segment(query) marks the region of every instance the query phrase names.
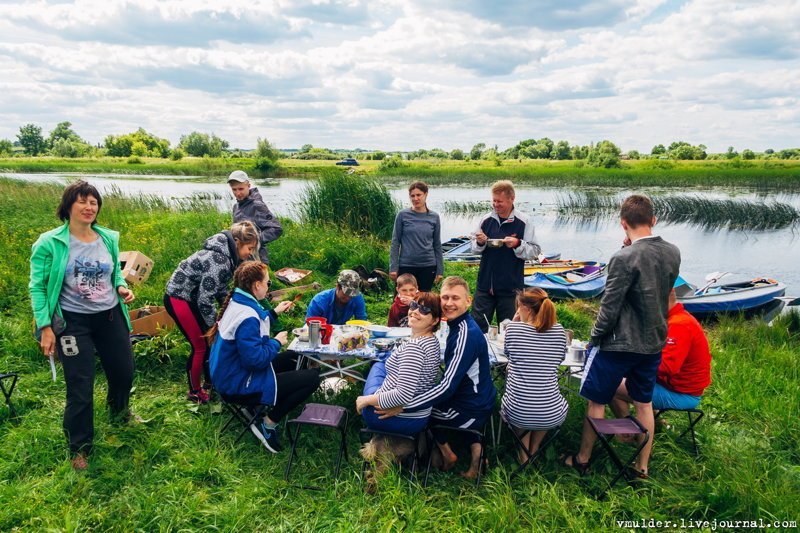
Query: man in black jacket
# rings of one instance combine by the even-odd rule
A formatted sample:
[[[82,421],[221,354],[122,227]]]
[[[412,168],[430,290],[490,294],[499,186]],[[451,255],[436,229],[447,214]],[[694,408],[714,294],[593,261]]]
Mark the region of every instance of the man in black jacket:
[[[260,232],[260,245],[259,256],[262,263],[269,264],[267,243],[274,241],[281,236],[283,230],[279,221],[271,212],[264,202],[257,188],[251,187],[247,173],[238,169],[231,173],[228,179],[228,183],[237,202],[233,205],[233,223],[247,220],[253,222]]]
[[[606,404],[611,402],[620,383],[625,377],[628,392],[636,408],[636,417],[650,433],[650,438],[636,460],[635,467],[640,477],[646,478],[654,428],[652,397],[663,347],[666,341],[669,294],[679,273],[680,253],[677,247],[652,234],[652,229],[656,221],[651,200],[644,195],[631,195],[623,202],[620,209],[621,224],[626,234],[622,248],[610,259],[606,286],[597,319],[591,333],[592,344],[600,350],[588,359],[584,372],[585,377],[580,394],[588,400],[587,417],[603,418]],[[580,471],[586,471],[596,437],[589,424],[585,420],[580,450],[577,454],[566,459],[566,464]]]
[[[540,252],[540,248],[534,239],[534,229],[532,220],[514,208],[515,192],[513,185],[510,181],[502,180],[493,184],[492,191],[493,211],[481,219],[471,243],[472,253],[481,254],[481,259],[473,308],[473,317],[484,333],[488,331],[488,323],[496,313],[498,323],[505,319],[512,319],[514,315],[516,291],[524,288],[524,261],[536,258]]]

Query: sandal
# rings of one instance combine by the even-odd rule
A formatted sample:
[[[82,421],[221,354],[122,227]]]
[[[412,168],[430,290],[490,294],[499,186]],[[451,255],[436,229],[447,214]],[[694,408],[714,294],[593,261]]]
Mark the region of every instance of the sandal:
[[[585,476],[589,471],[589,462],[584,463],[578,462],[576,453],[569,455],[562,455],[560,458],[561,463],[566,467],[574,469],[581,476]]]
[[[632,466],[628,466],[626,470],[626,476],[629,481],[640,481],[649,479],[648,473],[638,470]]]

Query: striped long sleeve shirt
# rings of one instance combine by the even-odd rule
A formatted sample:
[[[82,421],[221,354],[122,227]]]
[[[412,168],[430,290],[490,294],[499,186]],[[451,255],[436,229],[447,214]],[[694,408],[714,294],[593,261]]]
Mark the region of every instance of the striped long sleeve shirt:
[[[501,402],[501,411],[506,420],[516,428],[535,430],[549,429],[561,425],[566,417],[568,404],[559,391],[557,377],[558,367],[564,358],[566,347],[566,334],[564,328],[557,323],[544,333],[540,333],[532,326],[523,322],[513,322],[507,326],[505,334],[505,353],[509,356],[509,360],[505,392]]]
[[[440,357],[440,346],[438,340],[433,336],[423,336],[410,339],[395,350],[387,360],[385,364],[386,372],[386,378],[377,392],[380,408],[385,409],[404,406],[410,402],[414,397],[427,391],[435,384],[439,373]],[[406,410],[397,416],[411,418],[425,418],[430,415],[431,407]]]

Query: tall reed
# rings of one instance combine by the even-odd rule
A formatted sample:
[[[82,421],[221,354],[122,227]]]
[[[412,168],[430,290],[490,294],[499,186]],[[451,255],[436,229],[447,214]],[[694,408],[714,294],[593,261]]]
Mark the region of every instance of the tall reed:
[[[717,199],[682,195],[680,196],[653,196],[652,198],[657,217],[662,221],[674,223],[686,223],[709,229],[722,228],[741,230],[762,230],[781,229],[795,225],[800,219],[800,211],[788,204],[777,202],[757,202],[745,200]],[[562,218],[574,218],[583,220],[609,217],[618,212],[622,198],[615,195],[605,195],[591,192],[559,194],[556,204]]]
[[[301,219],[308,223],[342,226],[359,233],[367,233],[381,239],[387,240],[391,238],[395,216],[399,209],[399,205],[391,196],[385,186],[374,179],[356,174],[346,174],[336,170],[323,172],[320,178],[311,182],[302,192],[298,207]]]

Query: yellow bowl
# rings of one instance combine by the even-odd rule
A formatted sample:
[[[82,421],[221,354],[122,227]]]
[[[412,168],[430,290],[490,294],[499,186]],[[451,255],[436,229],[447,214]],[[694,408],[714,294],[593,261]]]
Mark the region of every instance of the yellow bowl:
[[[369,326],[372,324],[370,321],[354,319],[346,322],[346,325],[365,326]]]

